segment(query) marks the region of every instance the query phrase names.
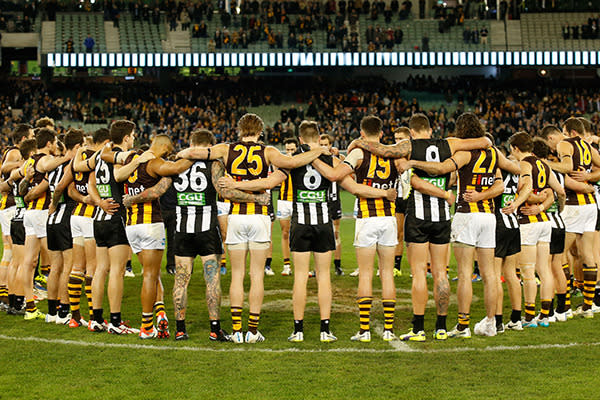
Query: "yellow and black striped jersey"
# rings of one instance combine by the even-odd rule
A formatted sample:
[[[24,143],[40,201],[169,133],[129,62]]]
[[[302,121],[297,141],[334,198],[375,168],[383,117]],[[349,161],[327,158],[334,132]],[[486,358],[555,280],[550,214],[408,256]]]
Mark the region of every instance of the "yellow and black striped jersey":
[[[43,157],[47,155],[42,153],[40,154],[36,154],[32,156],[27,160],[25,164],[24,172],[26,175],[29,168],[34,168],[34,174],[32,180],[30,184],[30,188],[34,187],[43,182],[46,178],[46,174],[38,171],[37,167],[39,160]],[[44,210],[48,209],[51,201],[51,193],[49,187],[41,196],[34,200],[30,201],[27,205],[27,210]]]
[[[227,173],[234,179],[240,181],[254,180],[268,177],[268,166],[265,155],[265,146],[255,142],[240,142],[229,144],[229,149],[226,168]],[[250,202],[246,203],[239,203],[232,201],[231,206],[230,214],[251,215],[257,214],[264,215],[269,215],[267,206],[263,206],[257,203]]]
[[[279,200],[286,201],[293,201],[293,194],[292,185],[291,174],[288,174],[288,176],[281,184],[280,191]]]
[[[522,160],[532,165],[532,174],[531,174],[533,194],[537,194],[544,190],[548,185],[548,180],[550,169],[545,162],[534,156],[528,156]],[[525,216],[521,211],[523,206],[522,205],[518,211],[518,220],[519,224],[523,224],[550,221],[545,211],[540,213],[541,214]]]
[[[160,209],[159,199],[156,199],[149,202],[133,204],[127,211],[127,225],[148,224],[161,222],[163,221]],[[161,177],[153,177],[148,174],[147,169],[148,162],[139,165],[133,173],[125,182],[125,193],[132,196],[142,193],[145,190],[155,185],[160,181]],[[127,163],[132,161],[139,156],[138,154],[132,155],[127,158]]]
[[[471,157],[468,163],[458,170],[458,196],[456,212],[465,213],[494,213],[494,203],[493,199],[489,199],[476,202],[468,202],[463,198],[466,191],[471,190],[481,192],[491,187],[495,183],[497,168],[497,151],[494,147],[484,150],[473,150],[469,152]]]
[[[89,178],[90,172],[75,172],[73,168],[73,164],[71,164],[72,171],[74,184],[76,190],[83,196],[87,196],[88,192]],[[79,216],[88,217],[90,218],[94,216],[95,206],[84,203],[78,202],[76,206],[73,210],[72,215]],[[85,160],[93,156],[95,152],[91,150],[87,150],[82,153],[82,159]]]
[[[380,157],[373,154],[363,149],[363,158],[360,166],[355,171],[357,182],[363,184],[376,188],[383,189],[387,189],[394,188],[398,177],[398,172],[393,160]],[[358,207],[357,218],[363,218],[389,216],[395,216],[395,201],[390,201],[385,198],[362,198],[358,197]]]
[[[14,196],[11,190],[3,194],[0,202],[0,210],[3,210],[7,208],[11,207],[15,205],[15,201]],[[15,146],[10,146],[3,152],[2,157],[2,164],[4,164],[7,155],[10,151],[15,150],[19,150],[19,148]],[[10,176],[10,171],[6,173],[2,173],[2,180],[6,181]]]
[[[585,171],[590,172],[592,167],[592,149],[590,145],[580,137],[576,136],[565,140],[572,145],[573,149],[572,162],[574,171]],[[579,205],[594,204],[596,203],[595,198],[593,193],[579,193],[566,188],[566,205]]]

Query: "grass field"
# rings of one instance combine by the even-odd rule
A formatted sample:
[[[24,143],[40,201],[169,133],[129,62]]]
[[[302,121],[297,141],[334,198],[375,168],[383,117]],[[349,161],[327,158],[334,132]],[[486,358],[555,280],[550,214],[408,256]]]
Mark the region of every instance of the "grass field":
[[[249,345],[210,342],[202,276],[196,272],[190,287],[187,323],[190,340],[183,343],[173,341],[141,341],[135,337],[120,337],[45,324],[41,321],[27,322],[20,318],[0,314],[0,359],[3,367],[0,376],[0,399],[77,399],[81,398],[160,399],[314,399],[353,399],[357,398],[384,399],[551,398],[595,398],[595,388],[600,383],[594,366],[600,356],[600,339],[597,334],[598,321],[577,319],[543,328],[507,333],[491,338],[474,337],[467,341],[434,342],[431,338],[435,320],[435,310],[431,300],[426,315],[427,343],[383,342],[376,333],[369,345],[350,342],[349,338],[358,328],[358,315],[355,301],[357,278],[332,276],[334,291],[332,330],[339,339],[335,344],[321,344],[318,339],[319,321],[315,281],[310,279],[304,343],[291,345],[286,339],[293,327],[291,301],[293,277],[281,277],[280,233],[276,223],[273,235],[275,245],[273,266],[277,275],[265,278],[265,300],[259,328],[267,339],[264,343]],[[404,261],[404,275],[396,280],[398,301],[395,327],[398,334],[411,328],[410,285],[408,267]],[[141,311],[139,295],[141,285],[140,266],[135,262],[136,278],[126,278],[123,317],[138,326]],[[342,223],[343,267],[347,274],[357,267],[352,244],[354,228],[353,219],[344,219]],[[375,299],[372,319],[375,334],[383,324],[379,282],[375,280]],[[475,283],[472,316],[474,323],[483,317],[482,283]],[[229,273],[223,277],[223,327],[230,332],[231,324],[228,309]],[[163,273],[167,311],[174,325],[170,292],[173,282],[172,276]],[[449,329],[456,321],[456,297],[452,296],[448,322]],[[352,198],[344,194],[344,212],[352,212]],[[450,275],[455,277],[455,264],[453,260]],[[510,314],[509,307],[505,307],[505,319]],[[574,305],[580,304],[581,298],[574,298]],[[38,305],[45,312],[46,301]],[[244,327],[247,321],[247,307],[244,314]],[[585,394],[584,387],[593,391]]]

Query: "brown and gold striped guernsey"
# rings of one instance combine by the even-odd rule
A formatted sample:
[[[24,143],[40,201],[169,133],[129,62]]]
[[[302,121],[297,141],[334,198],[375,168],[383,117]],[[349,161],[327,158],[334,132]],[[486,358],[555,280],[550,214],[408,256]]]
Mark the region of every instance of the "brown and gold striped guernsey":
[[[244,181],[265,178],[268,176],[268,167],[265,156],[265,146],[255,142],[237,142],[229,145],[229,150],[226,168],[227,173],[234,179],[238,181]],[[235,215],[252,215],[256,214],[263,215],[268,215],[268,207],[260,205],[256,203],[239,203],[231,201],[231,207],[230,214]]]
[[[133,204],[127,211],[127,225],[148,224],[161,222],[163,221],[160,209],[159,200],[156,199],[151,202]],[[125,192],[130,195],[136,195],[155,185],[160,181],[161,177],[152,177],[147,172],[147,162],[139,165],[133,173],[125,182]],[[129,163],[139,156],[139,154],[131,154],[125,163]]]
[[[481,192],[492,186],[496,178],[497,166],[497,152],[495,148],[490,148],[486,150],[474,150],[470,151],[471,157],[470,161],[464,166],[458,170],[458,188],[459,195],[457,203],[456,212],[465,213],[494,213],[494,204],[493,199],[491,199],[470,203],[464,200],[464,195],[467,190],[472,190]]]
[[[548,178],[551,171],[545,162],[532,155],[525,158],[522,160],[532,165],[532,174],[531,174],[533,194],[537,194],[544,190],[548,185]],[[545,211],[533,216],[526,216],[521,213],[521,211],[524,206],[523,204],[517,212],[519,224],[523,224],[550,221]]]
[[[74,183],[76,190],[83,196],[88,196],[88,190],[89,178],[90,172],[75,172],[73,168],[73,164],[71,164],[72,171]],[[94,215],[95,207],[92,205],[87,204],[78,202],[76,206],[73,210],[72,215],[79,216],[88,217],[90,218]],[[84,160],[88,159],[93,156],[95,152],[91,150],[85,150],[82,154],[82,159]]]
[[[30,184],[30,188],[36,186],[42,182],[46,178],[46,174],[38,171],[37,166],[40,159],[47,155],[42,153],[43,154],[36,154],[30,157],[26,162],[24,170],[26,175],[29,168],[33,168],[35,172],[34,173],[32,180]],[[41,196],[34,200],[30,201],[27,205],[27,210],[48,210],[51,200],[51,193],[49,187]]]
[[[281,184],[280,191],[279,200],[286,201],[293,201],[293,197],[292,182],[291,174],[288,174],[288,177]]]
[[[592,167],[592,150],[590,145],[581,138],[576,136],[565,140],[573,146],[573,152],[572,159],[574,171],[585,171],[590,172]],[[566,205],[579,205],[594,204],[596,203],[595,198],[593,193],[578,193],[565,187],[566,195]]]
[[[15,205],[15,201],[14,196],[11,189],[6,193],[2,194],[2,197],[0,201],[0,210],[3,210],[7,208],[11,207]],[[2,160],[1,164],[4,164],[7,155],[10,151],[15,150],[19,150],[19,148],[15,146],[9,146],[4,152],[2,156]],[[10,171],[7,173],[2,173],[1,176],[2,180],[5,181],[10,177]]]
[[[398,177],[398,173],[393,160],[376,156],[363,149],[363,158],[361,164],[355,171],[357,182],[363,184],[376,188],[383,189],[387,189],[394,188]],[[390,201],[385,198],[358,198],[358,209],[357,218],[362,218],[391,216],[395,216],[395,201]]]

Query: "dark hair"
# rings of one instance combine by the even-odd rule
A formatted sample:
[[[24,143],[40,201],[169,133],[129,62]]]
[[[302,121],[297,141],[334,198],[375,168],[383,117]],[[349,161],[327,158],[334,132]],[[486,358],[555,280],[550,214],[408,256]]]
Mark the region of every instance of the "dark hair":
[[[51,127],[49,128],[54,128],[55,124],[53,119],[49,117],[42,117],[36,121],[36,127],[39,128],[46,128]]]
[[[456,138],[477,138],[485,136],[485,131],[477,116],[471,112],[467,112],[459,116],[456,121]]]
[[[583,117],[577,117],[578,120],[583,124],[584,132],[592,132],[592,127],[591,122],[587,119]]]
[[[550,153],[550,148],[544,139],[540,138],[541,137],[537,137],[533,139],[533,146],[532,153],[537,157],[543,159],[547,158]]]
[[[30,131],[30,130],[34,128],[29,124],[18,124],[15,128],[11,136],[11,137],[13,144],[19,144],[23,138],[25,138],[29,137]]]
[[[55,131],[49,128],[41,128],[37,133],[35,138],[37,144],[37,148],[40,149],[44,148],[48,143],[49,142],[53,142],[56,138],[56,136]]]
[[[527,132],[521,131],[514,134],[509,138],[508,143],[512,146],[518,149],[522,152],[531,152],[533,148],[533,142],[531,136]]]
[[[192,131],[190,135],[190,141],[191,145],[196,146],[209,145],[213,145],[217,142],[212,132],[206,129],[197,129]]]
[[[108,129],[104,128],[99,128],[94,132],[93,137],[93,141],[95,144],[99,144],[107,140],[110,140],[110,133]]]
[[[294,144],[297,148],[299,145],[299,140],[294,137],[290,137],[292,138],[286,138],[283,143],[284,143],[284,145],[290,144]],[[323,136],[322,134],[321,139]]]
[[[333,144],[335,140],[333,136],[329,134],[321,134],[320,139],[321,140],[327,140],[330,145],[332,145]]]
[[[112,142],[116,145],[122,144],[124,137],[131,134],[137,125],[131,121],[125,120],[117,120],[112,123],[110,127],[110,138]]]
[[[368,136],[378,136],[382,130],[383,123],[381,119],[374,115],[370,115],[363,118],[361,122],[360,129]]]
[[[583,136],[585,132],[583,123],[577,118],[573,117],[569,117],[564,123],[563,126],[566,131],[570,134],[574,130],[578,135]]]
[[[261,134],[264,128],[264,123],[262,119],[258,115],[251,113],[247,113],[242,116],[238,122],[237,126],[239,131],[239,137],[242,138],[248,136],[256,136]]]
[[[319,137],[318,122],[303,120],[299,126],[299,136],[306,140],[314,141],[318,140]]]
[[[542,130],[537,135],[543,139],[547,140],[550,135],[558,134],[562,134],[562,131],[555,125],[547,125],[542,128]]]
[[[67,133],[64,138],[64,143],[66,147],[67,151],[73,149],[76,145],[80,144],[79,145],[83,143],[83,138],[84,134],[83,130],[71,128]]]
[[[430,123],[428,118],[425,114],[419,113],[417,113],[412,115],[409,121],[409,128],[414,131],[419,132],[430,129]]]
[[[36,139],[26,139],[21,144],[20,143],[19,150],[23,159],[28,159],[31,155],[36,149],[37,147],[37,143]]]

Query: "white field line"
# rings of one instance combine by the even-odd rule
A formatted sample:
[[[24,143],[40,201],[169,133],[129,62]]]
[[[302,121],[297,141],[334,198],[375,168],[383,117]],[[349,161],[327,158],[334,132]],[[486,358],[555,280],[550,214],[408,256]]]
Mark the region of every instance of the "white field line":
[[[395,350],[399,352],[419,352],[419,349],[410,347],[410,346],[402,341],[398,340],[391,340],[393,341],[388,341],[389,345]],[[383,337],[384,330],[382,324],[378,321],[371,320],[371,324],[374,328],[374,329],[378,336]]]
[[[462,347],[442,349],[420,349],[411,347],[403,343],[406,347],[398,346],[388,349],[350,348],[310,349],[295,348],[281,349],[270,349],[246,345],[238,346],[233,345],[227,348],[219,348],[184,346],[172,346],[118,343],[91,342],[75,340],[51,339],[36,337],[16,337],[4,335],[0,335],[0,340],[10,341],[44,343],[62,345],[102,348],[130,349],[141,350],[166,351],[209,352],[248,352],[271,353],[382,353],[400,353],[405,352],[428,353],[451,353],[474,352],[486,352],[526,350],[563,349],[567,348],[600,346],[600,342],[582,343],[575,342],[562,344],[551,344],[500,346],[491,346],[479,348],[475,347]]]

